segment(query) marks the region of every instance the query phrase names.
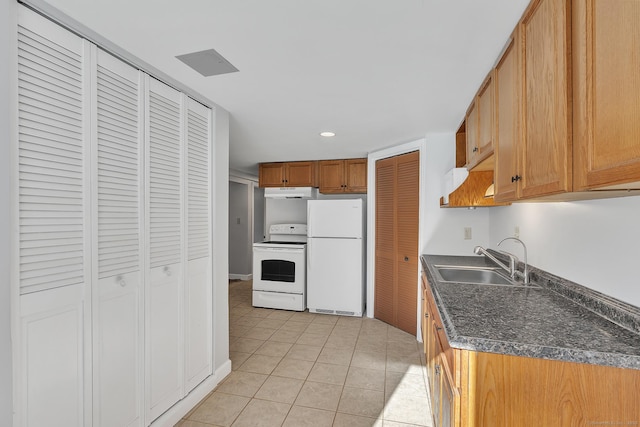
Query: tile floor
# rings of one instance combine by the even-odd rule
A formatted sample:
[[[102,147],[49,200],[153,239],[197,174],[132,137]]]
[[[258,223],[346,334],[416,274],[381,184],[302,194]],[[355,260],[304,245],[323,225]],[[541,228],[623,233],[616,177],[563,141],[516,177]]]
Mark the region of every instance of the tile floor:
[[[218,426],[249,427],[266,426],[302,427],[306,426],[393,427],[431,426],[431,414],[428,402],[422,346],[413,336],[377,320],[257,308],[251,307],[251,281],[235,281],[230,283],[230,356],[232,363],[232,372],[218,387],[194,408],[177,426],[184,427],[205,427]]]

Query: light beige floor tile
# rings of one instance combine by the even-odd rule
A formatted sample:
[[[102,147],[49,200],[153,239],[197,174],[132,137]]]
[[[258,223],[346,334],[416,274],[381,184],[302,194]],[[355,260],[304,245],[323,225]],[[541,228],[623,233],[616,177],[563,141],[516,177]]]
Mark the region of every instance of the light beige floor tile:
[[[431,421],[431,413],[428,405],[423,397],[412,396],[404,394],[393,394],[387,401],[384,408],[384,420],[393,421],[410,424],[415,424],[421,426],[428,426]]]
[[[252,328],[253,327],[247,326],[237,326],[232,324],[230,327],[229,332],[230,337],[244,337]]]
[[[300,344],[318,346],[323,346],[327,340],[328,336],[323,334],[319,334],[309,333],[304,332],[298,339],[295,343]]]
[[[245,372],[250,372],[262,374],[271,374],[271,373],[282,359],[281,357],[274,356],[270,356],[254,354],[237,369]]]
[[[246,314],[252,311],[252,307],[248,306],[238,306],[234,308],[233,313],[234,315],[238,315],[238,316]]]
[[[341,385],[345,383],[348,370],[348,366],[320,363],[316,363],[312,369],[307,379],[309,381]]]
[[[233,324],[235,326],[240,326],[253,327],[259,324],[260,320],[260,319],[255,317],[251,317],[247,315],[245,315],[238,319],[234,319]]]
[[[264,342],[264,340],[261,340],[249,338],[240,338],[231,344],[230,345],[230,351],[235,352],[254,353]]]
[[[304,330],[308,327],[309,323],[307,322],[303,322],[292,320],[287,320],[280,328],[280,329],[293,331],[304,332]]]
[[[284,422],[283,427],[332,427],[335,412],[318,409],[297,406],[293,406]]]
[[[342,386],[337,385],[311,382],[307,381],[304,384],[295,402],[295,405],[325,410],[334,411],[337,409],[342,389]]]
[[[232,369],[235,370],[239,368],[251,355],[251,353],[247,353],[234,351],[230,351],[230,358],[232,365]]]
[[[209,423],[202,423],[194,421],[187,420],[183,420],[177,424],[173,427],[220,427]]]
[[[401,423],[392,421],[384,420],[383,423],[383,427],[425,427],[421,425]],[[428,424],[428,427],[432,427],[432,424]]]
[[[290,378],[301,379],[303,380],[306,379],[315,362],[292,359],[284,358],[282,360],[274,370],[272,373],[272,375]]]
[[[307,328],[307,329],[304,331],[308,333],[323,334],[329,335],[335,326],[331,324],[315,323],[312,322]]]
[[[427,398],[426,384],[423,376],[421,375],[408,374],[392,372],[386,372],[386,379],[385,393],[388,401],[392,395],[405,395],[418,397],[426,400]]]
[[[397,372],[413,374],[422,374],[422,364],[420,358],[417,354],[404,355],[387,354],[386,369],[389,372]]]
[[[217,391],[229,394],[249,397],[253,397],[268,377],[267,375],[240,371],[234,371],[218,386]]]
[[[262,319],[258,325],[257,326],[264,328],[276,329],[280,329],[287,321],[279,319],[275,319],[267,318],[266,319]]]
[[[357,340],[357,336],[350,337],[331,335],[327,340],[325,344],[325,348],[354,348]]]
[[[363,417],[349,414],[340,413],[338,412],[335,417],[333,427],[383,427],[382,417],[376,418]]]
[[[246,397],[230,395],[218,392],[214,392],[205,400],[189,418],[192,421],[214,424],[227,427],[231,425],[236,418],[246,406],[250,399]]]
[[[362,317],[342,316],[340,316],[337,322],[337,327],[344,326],[357,327],[358,329],[362,326],[363,322],[364,319]]]
[[[309,311],[305,311],[303,312],[296,312],[291,316],[289,320],[291,320],[301,322],[310,323],[312,322],[314,318],[318,316],[318,314],[307,312]]]
[[[324,347],[320,353],[317,360],[318,362],[325,363],[349,366],[353,355],[353,349],[349,348],[339,349],[341,348],[328,348]]]
[[[323,348],[319,346],[314,346],[299,344],[294,344],[285,357],[292,359],[304,360],[309,361],[316,361],[320,352]]]
[[[385,370],[386,362],[386,357],[385,353],[371,353],[365,352],[355,351],[352,358],[351,362],[351,366],[359,367],[363,368],[372,369]]]
[[[271,401],[292,404],[295,400],[304,382],[304,380],[273,376],[270,376],[264,383],[255,396],[255,398]]]
[[[384,393],[380,391],[361,389],[348,387],[344,387],[338,408],[338,412],[346,413],[350,414],[375,418],[382,414],[384,406]]]
[[[266,340],[270,338],[276,331],[276,329],[267,328],[261,327],[256,326],[247,332],[244,338],[249,338],[262,340]]]
[[[294,312],[285,310],[273,310],[267,317],[267,318],[272,319],[286,320],[290,319],[293,315]]]
[[[356,366],[350,366],[345,383],[345,386],[356,388],[360,388],[379,391],[384,391],[385,387],[385,372],[380,370],[355,367]]]
[[[275,332],[269,339],[272,341],[291,343],[295,343],[299,337],[303,333],[300,331],[295,331],[280,329]]]
[[[267,341],[255,351],[255,354],[258,354],[270,356],[276,356],[281,357],[285,356],[292,346],[294,344],[272,341]]]
[[[253,308],[251,311],[246,314],[246,316],[250,317],[265,318],[269,316],[273,311],[272,309],[260,308]],[[249,299],[251,299],[251,296],[249,296]]]
[[[292,405],[276,402],[272,402],[256,399],[252,399],[232,425],[234,427],[280,427],[282,424]]]
[[[335,325],[337,322],[339,318],[338,316],[330,315],[319,315],[315,318],[314,318],[312,323],[317,324],[322,324]]]

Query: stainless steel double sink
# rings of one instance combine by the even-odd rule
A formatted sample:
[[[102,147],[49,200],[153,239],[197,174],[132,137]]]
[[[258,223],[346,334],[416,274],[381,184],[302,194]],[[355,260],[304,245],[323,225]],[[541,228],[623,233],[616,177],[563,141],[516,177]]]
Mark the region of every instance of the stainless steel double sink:
[[[441,282],[450,282],[474,284],[513,286],[525,286],[536,287],[538,286],[525,285],[510,278],[506,275],[497,267],[460,266],[444,265],[434,265],[435,269]]]

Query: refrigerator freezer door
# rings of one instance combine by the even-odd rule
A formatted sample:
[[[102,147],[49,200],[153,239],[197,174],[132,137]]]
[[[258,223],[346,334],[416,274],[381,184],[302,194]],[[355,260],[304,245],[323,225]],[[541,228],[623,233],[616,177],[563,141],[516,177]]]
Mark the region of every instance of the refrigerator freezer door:
[[[308,242],[307,275],[307,304],[309,311],[314,312],[356,316],[362,316],[364,307],[364,296],[362,246],[362,239],[344,239],[310,238]]]
[[[363,208],[362,199],[343,199],[341,200],[309,200],[307,203],[307,227],[308,237],[321,237],[354,238],[358,239],[363,237]]]

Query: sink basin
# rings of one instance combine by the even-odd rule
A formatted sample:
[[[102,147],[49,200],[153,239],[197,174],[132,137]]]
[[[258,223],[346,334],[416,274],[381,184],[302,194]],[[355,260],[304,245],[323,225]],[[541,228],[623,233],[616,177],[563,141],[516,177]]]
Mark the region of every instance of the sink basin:
[[[436,266],[437,271],[441,277],[442,281],[451,282],[482,284],[505,285],[519,285],[517,282],[513,281],[499,273],[495,269],[489,268],[457,267],[447,266]]]

